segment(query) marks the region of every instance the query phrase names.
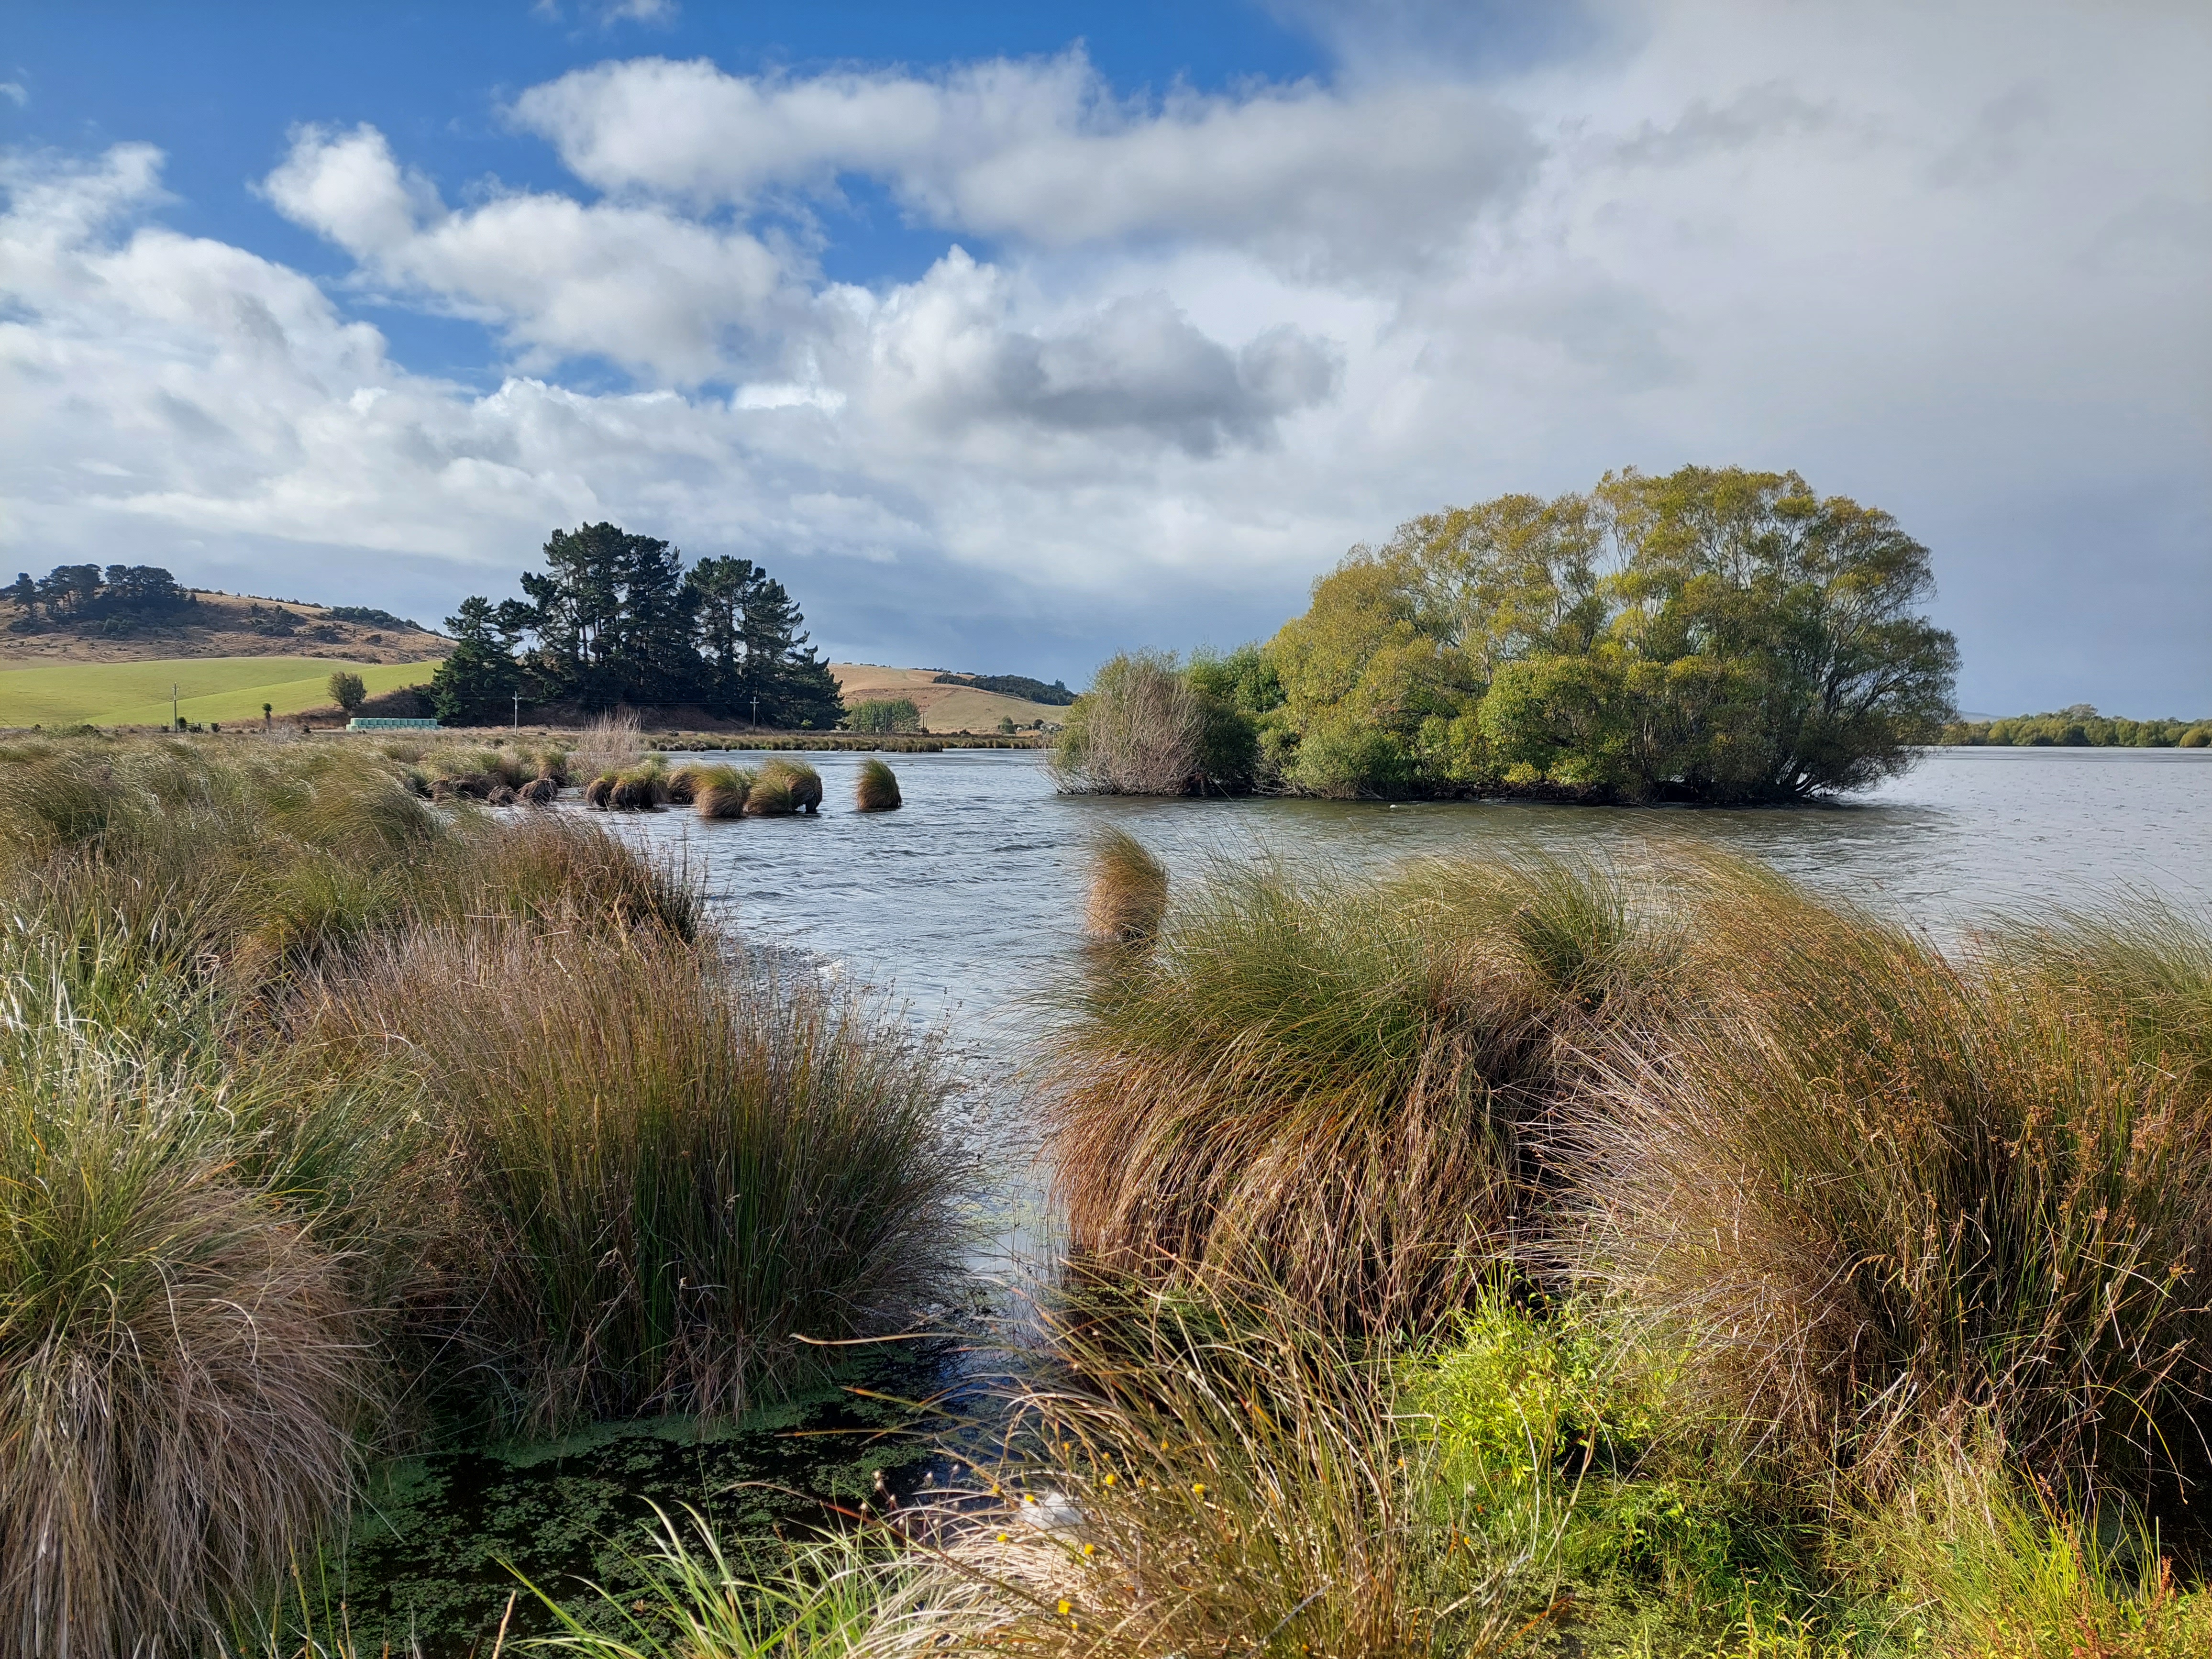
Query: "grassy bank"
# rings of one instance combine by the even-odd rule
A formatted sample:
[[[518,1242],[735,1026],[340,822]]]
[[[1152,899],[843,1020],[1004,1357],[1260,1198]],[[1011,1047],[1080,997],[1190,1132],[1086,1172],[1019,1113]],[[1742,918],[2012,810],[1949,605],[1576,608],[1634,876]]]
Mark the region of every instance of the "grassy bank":
[[[948,1204],[956,1166],[936,1139],[939,1062],[878,1007],[757,961],[708,922],[690,878],[572,818],[483,816],[460,794],[432,805],[416,767],[446,778],[472,769],[441,754],[405,761],[356,744],[72,741],[8,744],[0,764],[0,1628],[25,1653],[193,1652],[333,1537],[366,1468],[387,1453],[452,1438],[667,1411],[726,1417],[804,1379],[821,1340],[899,1325],[945,1285],[959,1231]]]

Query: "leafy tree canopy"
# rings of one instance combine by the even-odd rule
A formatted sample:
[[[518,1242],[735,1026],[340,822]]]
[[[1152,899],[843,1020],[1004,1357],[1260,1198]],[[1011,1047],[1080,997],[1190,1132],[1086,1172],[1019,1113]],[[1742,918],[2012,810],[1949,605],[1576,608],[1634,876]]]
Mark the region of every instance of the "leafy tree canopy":
[[[1611,473],[1591,491],[1547,501],[1520,494],[1411,520],[1383,547],[1358,547],[1316,585],[1310,610],[1281,629],[1263,653],[1281,690],[1281,711],[1261,720],[1262,738],[1288,787],[1332,795],[1546,784],[1632,799],[1774,801],[1861,787],[1901,770],[1951,716],[1957,645],[1922,614],[1934,587],[1928,551],[1883,511],[1814,493],[1799,475],[1687,467],[1666,477]]]
[[[447,623],[458,645],[433,681],[432,698],[441,720],[466,724],[500,717],[517,693],[530,703],[567,702],[595,713],[617,706],[696,705],[714,714],[784,728],[833,726],[844,713],[834,678],[808,644],[800,611],[783,587],[748,559],[707,558],[687,569],[681,553],[666,542],[600,522],[552,533],[544,548],[544,569],[522,574],[520,599],[469,599]]]

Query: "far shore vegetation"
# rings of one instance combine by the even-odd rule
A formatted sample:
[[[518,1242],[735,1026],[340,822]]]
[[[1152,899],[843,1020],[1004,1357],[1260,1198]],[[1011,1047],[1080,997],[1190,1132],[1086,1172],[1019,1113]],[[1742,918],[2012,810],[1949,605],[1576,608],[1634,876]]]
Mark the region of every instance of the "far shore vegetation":
[[[1115,659],[1072,710],[1056,753],[1064,787],[1105,793],[1200,793],[1253,788],[1328,797],[1409,797],[1522,793],[1577,799],[1738,804],[1790,801],[1861,787],[1903,770],[1952,717],[1957,645],[1923,614],[1934,586],[1928,551],[1883,511],[1814,492],[1798,475],[1688,467],[1664,477],[1611,473],[1590,491],[1552,499],[1516,495],[1412,520],[1381,547],[1358,546],[1314,586],[1310,607],[1264,644],[1180,664],[1156,653]]]
[[[1630,864],[1458,854],[1364,875],[1218,858],[1180,876],[1126,830],[1104,832],[1068,923],[1088,937],[1041,1005],[1024,1072],[1066,1249],[972,1358],[926,1486],[842,1498],[814,1536],[750,1520],[746,1504],[629,1516],[621,1595],[567,1577],[508,1588],[583,1659],[881,1659],[1014,1650],[1073,1659],[2177,1659],[2212,1647],[2212,930],[2145,898],[2095,911],[2011,914],[1952,946],[1741,861],[1656,847]],[[349,1659],[406,1651],[419,1632],[356,1625],[342,1592],[350,1521],[393,1456],[673,1415],[726,1423],[819,1375],[850,1342],[927,1334],[960,1293],[972,1172],[945,1124],[951,1064],[871,993],[724,929],[694,878],[580,811],[526,810],[568,781],[723,817],[819,806],[822,780],[798,760],[671,764],[614,716],[563,744],[74,737],[0,745],[0,1628],[27,1655]],[[1187,671],[1139,659],[1140,696],[1208,742]],[[441,1651],[505,1651],[499,1609]],[[853,805],[891,805],[896,781],[867,770]]]
[[[1944,744],[1963,746],[2212,748],[2212,719],[2191,720],[2169,718],[2141,720],[2101,715],[2094,706],[2083,704],[2051,713],[1977,721],[1954,721],[1944,726],[1939,741]]]

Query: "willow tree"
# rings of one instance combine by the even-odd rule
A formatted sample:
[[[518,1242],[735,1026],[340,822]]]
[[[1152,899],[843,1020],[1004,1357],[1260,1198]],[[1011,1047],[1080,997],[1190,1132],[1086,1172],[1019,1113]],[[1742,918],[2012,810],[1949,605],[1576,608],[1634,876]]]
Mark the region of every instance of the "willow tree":
[[[1688,467],[1663,477],[1611,473],[1592,491],[1547,501],[1520,494],[1409,521],[1382,548],[1358,547],[1316,586],[1310,610],[1285,625],[1267,648],[1285,693],[1285,784],[1332,795],[1550,785],[1628,799],[1780,800],[1859,787],[1903,769],[1950,714],[1957,644],[1923,614],[1934,589],[1929,552],[1885,513],[1840,496],[1819,497],[1797,474]]]

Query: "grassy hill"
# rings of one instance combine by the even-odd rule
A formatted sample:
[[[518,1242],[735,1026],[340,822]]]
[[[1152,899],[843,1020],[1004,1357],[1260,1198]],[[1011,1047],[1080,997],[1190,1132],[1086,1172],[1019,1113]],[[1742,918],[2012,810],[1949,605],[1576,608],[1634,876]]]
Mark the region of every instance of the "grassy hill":
[[[264,701],[281,716],[329,705],[328,678],[334,671],[349,668],[361,675],[370,695],[428,682],[435,666],[433,662],[352,663],[320,656],[254,655],[238,657],[194,657],[102,662],[64,661],[25,667],[0,668],[0,726],[119,725],[166,726],[170,717],[170,687],[174,683],[179,694],[178,713],[198,723],[259,721]]]
[[[936,684],[936,671],[834,663],[830,665],[848,705],[864,700],[905,697],[915,703],[926,731],[992,732],[1008,716],[1024,727],[1039,719],[1054,726],[1066,720],[1066,708],[1034,702],[968,686]]]
[[[338,615],[327,606],[198,590],[194,605],[164,620],[137,622],[112,634],[98,623],[61,623],[24,617],[10,606],[0,605],[0,669],[64,663],[147,663],[191,658],[276,657],[331,659],[334,666],[368,663],[427,663],[451,651],[453,641],[385,613]]]

